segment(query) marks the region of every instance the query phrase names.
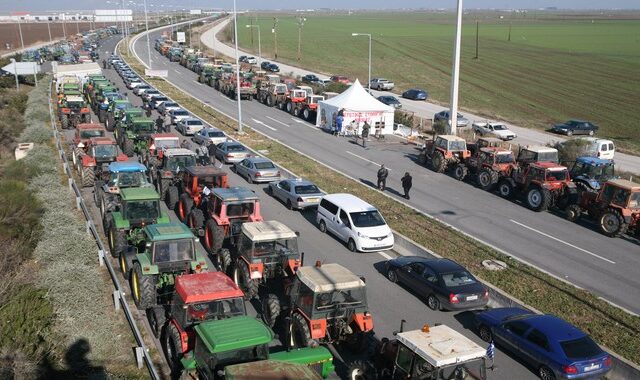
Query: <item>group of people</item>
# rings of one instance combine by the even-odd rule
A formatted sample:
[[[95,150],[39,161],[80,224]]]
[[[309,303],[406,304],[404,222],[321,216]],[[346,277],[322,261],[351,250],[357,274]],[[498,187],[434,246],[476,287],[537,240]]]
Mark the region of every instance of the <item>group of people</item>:
[[[386,181],[389,175],[389,171],[383,163],[377,173],[377,188],[383,192],[386,188]],[[409,191],[412,187],[412,177],[409,172],[405,172],[404,176],[401,179],[401,183],[403,188],[404,194],[404,199],[410,199]]]
[[[344,125],[344,117],[342,112],[339,112],[335,119],[335,126],[332,130],[334,136],[342,136],[346,135],[347,128],[350,132],[355,138],[357,143],[358,138],[362,138],[362,147],[366,149],[366,142],[369,136],[371,127],[368,121],[364,121],[358,137],[359,122],[355,120],[352,120],[348,127],[348,128]]]

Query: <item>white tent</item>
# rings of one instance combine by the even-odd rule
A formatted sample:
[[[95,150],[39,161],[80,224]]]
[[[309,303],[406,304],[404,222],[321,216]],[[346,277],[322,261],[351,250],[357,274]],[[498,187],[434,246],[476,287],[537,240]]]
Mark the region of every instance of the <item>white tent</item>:
[[[378,101],[364,89],[357,79],[349,88],[342,93],[330,99],[319,102],[318,109],[318,116],[316,119],[316,126],[320,127],[326,130],[331,130],[335,125],[335,121],[339,112],[342,111],[343,119],[343,132],[354,120],[358,125],[356,133],[360,133],[361,128],[365,121],[368,122],[371,127],[370,133],[393,134],[394,112],[394,108]]]

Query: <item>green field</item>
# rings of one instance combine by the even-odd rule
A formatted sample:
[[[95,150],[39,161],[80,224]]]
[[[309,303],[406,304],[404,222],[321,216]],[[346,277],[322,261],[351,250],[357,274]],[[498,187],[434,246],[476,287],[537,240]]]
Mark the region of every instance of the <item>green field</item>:
[[[615,139],[626,150],[640,154],[640,16],[619,14],[614,18],[595,14],[574,15],[530,14],[526,16],[505,14],[501,20],[498,13],[465,14],[463,27],[460,102],[463,109],[491,117],[498,117],[522,126],[543,129],[554,123],[571,118],[592,120],[601,127],[601,136]],[[415,13],[364,13],[348,15],[308,14],[302,30],[302,60],[297,62],[298,28],[295,15],[277,15],[278,60],[315,69],[327,74],[342,74],[366,82],[368,45],[367,37],[351,37],[352,32],[373,34],[372,77],[383,76],[395,81],[398,93],[410,87],[422,87],[428,91],[432,100],[444,104],[448,103],[454,27],[452,14]],[[263,57],[271,58],[274,50],[273,15],[252,15],[240,18],[239,39],[242,46],[258,53],[257,28],[245,28],[245,24],[258,23],[261,27]],[[476,19],[480,22],[479,45],[479,59],[475,59]],[[512,38],[508,42],[510,24]]]

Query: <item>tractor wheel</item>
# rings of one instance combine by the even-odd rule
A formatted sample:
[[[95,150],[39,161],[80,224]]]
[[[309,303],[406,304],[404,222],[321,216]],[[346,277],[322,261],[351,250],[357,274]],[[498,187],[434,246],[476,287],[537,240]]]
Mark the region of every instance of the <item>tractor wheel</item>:
[[[192,229],[196,229],[202,227],[204,224],[204,215],[202,210],[198,208],[193,208],[189,214],[187,219],[188,223],[187,223],[190,228]]]
[[[104,191],[102,189],[103,181],[96,181],[93,195],[94,203],[96,207],[101,208],[102,199],[105,195]]]
[[[456,164],[452,172],[452,176],[457,180],[461,181],[465,179],[468,173],[468,169],[467,168],[464,164],[460,163]]]
[[[605,235],[609,237],[617,237],[625,233],[628,227],[628,225],[618,211],[614,209],[608,209],[602,213],[599,219],[599,224],[601,232]]]
[[[108,239],[109,247],[112,257],[118,257],[120,253],[124,252],[127,247],[127,241],[124,232],[119,230],[113,225],[110,222],[108,229]]]
[[[159,194],[160,194],[161,200],[165,201],[166,200],[166,196],[168,192],[168,188],[170,187],[170,181],[165,179],[164,180],[159,178],[158,178],[156,182],[156,188]]]
[[[105,125],[105,127],[107,131],[112,132],[114,131],[115,123],[114,117],[111,115],[109,115],[106,120]]]
[[[95,180],[95,172],[93,167],[83,167],[81,173],[81,181],[82,187],[89,187],[94,186]]]
[[[286,112],[292,114],[293,109],[293,105],[292,102],[288,101],[285,106]]]
[[[498,177],[498,173],[490,169],[484,168],[479,171],[476,179],[478,186],[485,191],[489,191],[496,185]]]
[[[125,137],[123,137],[123,153],[127,155],[127,157],[133,157],[133,156],[135,152],[134,145],[133,141]]]
[[[143,275],[142,272],[141,265],[137,262],[134,264],[130,279],[131,293],[135,303],[139,310],[143,310],[156,305],[156,275]]]
[[[312,339],[309,327],[305,318],[299,313],[294,313],[292,317],[291,325],[290,330],[290,335],[291,345],[296,348],[309,346]]]
[[[100,109],[98,113],[98,119],[100,123],[104,123],[105,121],[105,110],[101,109]]]
[[[292,111],[292,115],[296,117],[300,117],[301,112],[300,111],[300,107],[294,107]]]
[[[107,214],[108,213],[116,209],[116,202],[113,198],[109,197],[108,197],[103,193],[101,198],[99,200],[99,206],[101,217],[104,218]]]
[[[538,186],[534,186],[527,191],[526,196],[526,203],[529,208],[534,211],[539,212],[545,211],[548,209],[551,202],[551,194],[548,190]]]
[[[274,294],[269,293],[262,303],[262,317],[264,321],[269,327],[273,328],[280,314],[281,310],[280,303],[278,297]]]
[[[179,332],[173,323],[168,323],[168,331],[166,331],[164,335],[165,337],[163,347],[165,352],[165,356],[170,367],[172,372],[176,372],[180,370],[181,365],[180,361],[183,356],[182,343],[181,337]]]
[[[567,220],[574,222],[578,220],[579,219],[582,212],[582,211],[579,205],[574,204],[568,206],[565,211],[565,216]]]
[[[162,330],[164,325],[166,321],[166,315],[164,307],[154,307],[156,308],[151,308],[146,311],[148,321],[151,328],[153,334],[155,338],[160,339]]]
[[[204,246],[208,253],[215,255],[222,247],[225,237],[225,233],[223,227],[217,225],[214,219],[210,219],[206,222],[205,231],[204,242]]]
[[[79,148],[75,147],[74,146],[72,153],[72,162],[74,167],[77,167],[78,160],[80,159],[81,152]]]
[[[440,173],[444,172],[446,166],[446,162],[444,158],[444,156],[441,151],[436,151],[431,158],[430,163],[430,168],[434,171]]]
[[[167,190],[167,194],[165,198],[166,200],[167,207],[171,210],[175,210],[177,204],[179,200],[178,190],[176,186],[172,185],[170,185]]]
[[[220,249],[217,255],[216,254],[217,260],[217,265],[220,271],[228,275],[230,271],[230,269],[232,265],[232,260],[230,251],[227,249]]]
[[[511,182],[507,179],[503,179],[499,181],[498,186],[498,192],[501,197],[506,199],[510,199],[513,197],[515,189]]]
[[[347,370],[347,379],[352,380],[374,380],[378,378],[377,373],[372,363],[368,361],[364,360],[354,360]]]
[[[305,108],[302,113],[303,119],[307,121],[310,121],[311,112],[310,111],[308,108]]]
[[[63,115],[61,119],[61,125],[62,129],[69,129],[69,117],[67,115]]]
[[[118,259],[119,265],[120,268],[124,278],[128,281],[130,279],[131,271],[133,264],[133,257],[126,254],[128,253],[125,252],[121,252]]]
[[[257,296],[258,292],[258,281],[251,279],[249,269],[247,264],[242,261],[237,261],[234,270],[233,277],[234,281],[241,289],[244,293],[244,299],[249,300]]]
[[[183,193],[180,197],[177,204],[176,213],[178,217],[181,222],[186,223],[188,215],[193,207],[193,201],[187,193]]]

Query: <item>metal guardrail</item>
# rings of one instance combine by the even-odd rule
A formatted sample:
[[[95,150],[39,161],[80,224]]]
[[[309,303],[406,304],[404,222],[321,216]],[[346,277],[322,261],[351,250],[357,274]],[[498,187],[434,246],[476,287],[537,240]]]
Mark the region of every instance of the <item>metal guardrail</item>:
[[[80,191],[75,182],[71,168],[65,154],[63,145],[60,138],[60,134],[57,130],[51,95],[53,81],[49,82],[49,110],[51,121],[50,125],[53,131],[59,156],[62,161],[64,170],[68,178],[68,184],[70,189],[75,195],[77,208],[82,211],[86,220],[86,231],[95,239],[98,250],[98,257],[100,266],[106,266],[114,286],[113,296],[114,304],[116,310],[122,310],[128,322],[138,346],[135,348],[136,362],[139,369],[145,364],[152,379],[159,379],[161,378],[150,356],[149,351],[144,342],[142,335],[125,297],[125,292],[111,263],[105,256],[106,250],[98,231]]]

